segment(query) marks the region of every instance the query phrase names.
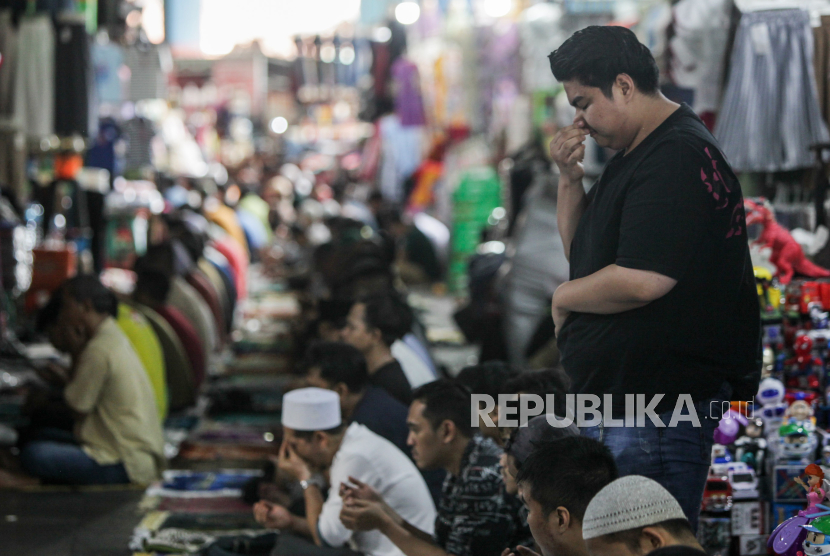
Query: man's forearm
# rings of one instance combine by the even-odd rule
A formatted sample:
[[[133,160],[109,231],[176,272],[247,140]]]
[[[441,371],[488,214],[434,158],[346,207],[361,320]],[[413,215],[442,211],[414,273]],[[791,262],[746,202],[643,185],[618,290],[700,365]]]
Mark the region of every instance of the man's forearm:
[[[560,176],[558,185],[557,204],[557,222],[559,231],[564,248],[566,258],[570,261],[570,248],[580,219],[585,209],[585,192],[581,182],[573,183],[566,177]]]
[[[449,556],[444,550],[434,544],[432,536],[424,532],[413,526],[404,520],[397,520],[388,515],[379,530],[407,556]]]
[[[302,517],[294,515],[291,515],[291,521],[290,530],[295,533],[304,537],[313,539],[314,537],[308,523],[306,517]],[[316,530],[316,526],[314,529]]]
[[[597,314],[615,314],[642,307],[652,301],[647,290],[648,280],[647,273],[625,269],[616,265],[610,265],[595,273],[564,284],[558,288],[554,295],[555,306],[566,311]]]
[[[317,523],[323,507],[324,502],[322,494],[317,485],[311,484],[305,489],[304,493],[306,512],[306,516],[305,525],[308,529],[307,533],[314,541],[317,546],[323,546],[319,537]]]

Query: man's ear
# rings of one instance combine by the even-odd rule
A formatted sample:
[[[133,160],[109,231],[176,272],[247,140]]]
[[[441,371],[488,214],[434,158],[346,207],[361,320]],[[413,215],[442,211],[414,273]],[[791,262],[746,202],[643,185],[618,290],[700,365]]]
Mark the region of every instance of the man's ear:
[[[635,85],[632,78],[628,74],[622,73],[616,77],[614,85],[619,91],[624,100],[628,100],[632,97],[635,89]]]
[[[349,390],[345,383],[341,382],[335,385],[333,389],[340,397],[342,397],[346,396],[349,392]]]
[[[442,443],[447,444],[451,443],[457,435],[457,429],[455,425],[451,420],[447,419],[442,422],[438,430]]]
[[[383,336],[381,330],[377,328],[369,329],[369,333],[373,340],[377,343],[383,343]]]
[[[663,529],[659,527],[644,527],[641,533],[640,540],[640,545],[644,555],[656,549],[671,545],[671,540],[667,532]]]
[[[561,506],[550,513],[548,517],[548,524],[549,530],[555,532],[560,535],[565,534],[572,523],[572,518],[568,510]]]

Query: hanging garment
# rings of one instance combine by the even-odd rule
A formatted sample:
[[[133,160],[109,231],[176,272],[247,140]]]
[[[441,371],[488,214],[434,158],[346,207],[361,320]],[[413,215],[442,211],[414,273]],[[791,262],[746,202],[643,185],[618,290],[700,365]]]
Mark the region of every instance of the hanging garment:
[[[18,35],[18,53],[14,92],[14,118],[21,131],[28,137],[40,138],[54,134],[55,85],[55,37],[52,22],[48,16],[40,15],[21,20]]]
[[[738,28],[730,64],[731,72],[714,133],[735,172],[772,172],[812,167],[814,158],[809,149],[810,145],[830,140],[827,128],[822,119],[817,97],[813,64],[813,38],[808,12],[799,10],[778,10],[743,14]]]
[[[90,47],[87,33],[83,22],[59,22],[56,27],[55,55],[55,132],[63,137],[78,134],[87,138],[97,125],[93,118],[94,112],[91,108],[91,101],[94,96]]]
[[[169,49],[163,46],[156,46],[142,43],[127,49],[124,53],[124,61],[130,70],[129,100],[136,102],[141,100],[158,99],[166,99],[168,95],[167,84],[167,77],[172,65]]]
[[[151,142],[155,134],[155,131],[151,122],[145,118],[137,117],[124,123],[123,128],[124,136],[127,142],[127,151],[124,172],[136,171],[152,165],[151,156]]]
[[[115,120],[111,118],[105,118],[100,121],[97,137],[94,142],[87,151],[85,163],[86,167],[101,168],[109,171],[111,177],[117,176],[115,144],[122,134],[121,130]]]
[[[392,66],[391,71],[395,84],[395,110],[400,119],[402,126],[422,126],[426,125],[423,102],[420,89],[420,80],[417,66],[412,62],[400,57]]]
[[[23,199],[26,186],[26,148],[25,137],[15,129],[0,127],[0,185],[11,188],[19,199]]]
[[[17,61],[17,55],[18,34],[13,24],[13,13],[11,9],[1,9],[0,15],[0,117],[10,117],[13,113],[13,96],[15,72]]]
[[[706,112],[716,112],[719,108],[722,89],[722,76],[726,55],[732,6],[731,0],[682,0],[673,6],[673,23],[674,35],[670,41],[670,64],[669,73],[674,85],[694,90],[692,108],[699,115]]]
[[[814,38],[814,67],[817,89],[818,101],[825,124],[830,124],[830,15],[823,15],[820,19],[820,25],[813,28]]]
[[[123,99],[123,90],[120,71],[124,63],[122,47],[112,43],[104,44],[94,43],[91,50],[95,85],[97,97],[100,103],[121,103]]]
[[[422,127],[414,126],[404,127],[397,115],[391,114],[379,119],[379,130],[382,142],[382,163],[380,171],[380,189],[386,201],[400,203],[404,200],[404,181],[410,177],[418,168],[422,160],[422,148],[424,132]]]

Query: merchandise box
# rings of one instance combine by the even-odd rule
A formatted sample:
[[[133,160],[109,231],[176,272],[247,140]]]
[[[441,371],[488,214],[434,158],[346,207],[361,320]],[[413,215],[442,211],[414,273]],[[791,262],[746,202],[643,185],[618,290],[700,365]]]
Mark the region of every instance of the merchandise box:
[[[794,517],[797,513],[805,508],[805,504],[795,503],[773,503],[772,508],[770,522],[770,529],[773,529],[791,517]]]
[[[698,541],[707,553],[711,555],[722,549],[723,554],[728,554],[731,541],[731,519],[724,517],[713,517],[700,515],[697,535]]]
[[[767,535],[741,535],[739,538],[739,556],[756,556],[765,555],[767,552]]]
[[[804,472],[805,465],[798,464],[792,465],[778,465],[774,467],[773,474],[773,502],[800,502],[806,506],[806,492],[802,486],[795,482],[795,479],[801,476]]]
[[[766,529],[765,524],[765,517],[760,500],[759,501],[745,502],[735,503],[732,508],[731,513],[732,524],[731,525],[733,536],[740,536],[763,535]]]

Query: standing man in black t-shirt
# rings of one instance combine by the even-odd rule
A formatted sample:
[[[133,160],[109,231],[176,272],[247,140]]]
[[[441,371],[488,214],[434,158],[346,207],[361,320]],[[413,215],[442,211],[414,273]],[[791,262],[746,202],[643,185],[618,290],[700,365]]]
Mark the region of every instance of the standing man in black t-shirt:
[[[695,527],[709,465],[713,431],[719,417],[713,400],[748,399],[755,393],[760,372],[760,316],[747,238],[741,188],[713,136],[689,107],[671,102],[658,91],[658,68],[649,50],[627,28],[592,26],[577,32],[549,57],[553,74],[564,86],[570,103],[577,109],[574,124],[559,131],[551,146],[551,156],[559,167],[558,204],[559,227],[572,278],[555,291],[552,308],[563,365],[571,377],[573,392],[598,395],[609,408],[599,426],[583,428],[583,434],[602,440],[614,453],[621,474],[647,475],[664,485],[678,500]],[[584,140],[590,134],[600,146],[618,151],[587,195],[583,187]],[[607,416],[623,417],[627,394],[644,394],[646,404],[663,393],[654,410],[662,424],[646,417],[644,427],[611,426]],[[682,394],[690,395],[695,407],[686,407],[685,416],[697,412],[698,423],[684,421],[668,426]]]

